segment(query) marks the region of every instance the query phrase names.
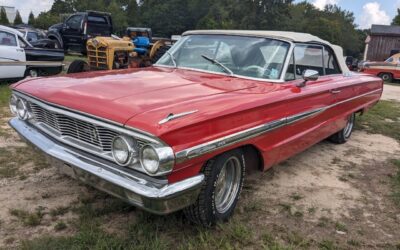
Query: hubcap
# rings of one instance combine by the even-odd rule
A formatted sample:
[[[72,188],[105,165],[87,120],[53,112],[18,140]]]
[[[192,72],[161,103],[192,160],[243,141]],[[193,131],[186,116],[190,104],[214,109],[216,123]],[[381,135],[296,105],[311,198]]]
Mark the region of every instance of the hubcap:
[[[354,119],[355,119],[353,114],[349,117],[348,121],[344,130],[344,134],[345,138],[346,138],[350,137],[354,124]]]
[[[240,160],[236,157],[230,157],[224,164],[219,175],[216,183],[215,194],[215,202],[216,208],[219,213],[225,213],[231,207],[234,202],[239,191],[240,185],[241,173],[242,169],[241,167]]]
[[[385,81],[389,79],[389,76],[385,74],[382,76],[383,80],[385,80]]]
[[[29,73],[30,76],[33,77],[37,77],[38,75],[37,71],[35,70],[30,70]]]

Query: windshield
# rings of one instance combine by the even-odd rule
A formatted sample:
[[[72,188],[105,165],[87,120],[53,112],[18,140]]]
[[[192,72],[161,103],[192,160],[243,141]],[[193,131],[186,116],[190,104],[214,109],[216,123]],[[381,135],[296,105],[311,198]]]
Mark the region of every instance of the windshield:
[[[28,32],[27,35],[26,39],[29,41],[34,42],[38,40],[39,38],[38,34],[34,32]]]
[[[171,48],[170,53],[166,53],[157,63],[157,65],[176,66],[176,67],[196,69],[227,74],[231,71],[234,75],[264,79],[280,79],[284,64],[290,45],[289,43],[272,39],[252,37],[221,35],[190,35],[182,38]]]

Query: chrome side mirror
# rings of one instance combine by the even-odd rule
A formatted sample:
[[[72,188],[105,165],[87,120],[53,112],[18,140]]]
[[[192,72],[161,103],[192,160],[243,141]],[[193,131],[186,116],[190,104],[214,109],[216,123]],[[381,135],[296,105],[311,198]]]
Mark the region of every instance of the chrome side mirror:
[[[319,72],[315,70],[311,70],[307,69],[309,70],[305,70],[303,74],[303,79],[306,81],[317,81],[319,78]]]
[[[319,72],[315,70],[312,70],[308,69],[304,71],[302,77],[304,81],[303,82],[298,84],[297,86],[300,87],[304,87],[308,81],[317,81],[319,78]]]

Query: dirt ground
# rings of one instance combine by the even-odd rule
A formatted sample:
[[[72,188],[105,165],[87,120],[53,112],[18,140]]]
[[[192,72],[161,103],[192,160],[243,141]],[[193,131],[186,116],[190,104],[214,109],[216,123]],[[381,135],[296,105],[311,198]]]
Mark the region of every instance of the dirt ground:
[[[388,196],[390,192],[389,178],[396,170],[387,162],[400,152],[400,145],[396,140],[379,134],[368,134],[363,131],[355,131],[347,144],[336,145],[323,141],[304,152],[276,166],[264,173],[254,173],[247,177],[243,193],[235,217],[248,213],[253,214],[246,224],[253,228],[267,228],[274,235],[289,234],[293,237],[300,235],[313,241],[342,244],[347,248],[362,249],[386,248],[400,243],[400,210]],[[35,172],[34,163],[29,162],[22,166],[23,178],[20,174],[14,178],[0,178],[0,248],[14,247],[23,239],[31,239],[45,235],[71,235],[76,232],[73,226],[59,231],[55,229],[60,220],[72,225],[78,216],[72,210],[63,208],[72,207],[86,197],[98,193],[74,180],[58,174],[54,168],[47,167]],[[104,228],[112,232],[118,231],[121,223],[134,220],[138,211],[134,210],[125,214],[112,213],[105,222]],[[0,136],[0,149],[11,147],[27,147],[16,136],[14,132],[8,129],[9,136]],[[386,85],[383,99],[395,99],[400,102],[400,87]],[[32,214],[40,214],[40,223],[34,226],[27,217],[16,216],[14,210],[25,210]],[[7,118],[2,118],[0,126],[4,128]]]
[[[382,98],[382,99],[387,100],[399,100],[400,98],[400,83],[397,83],[398,86],[392,85],[385,85],[384,88],[384,92]]]

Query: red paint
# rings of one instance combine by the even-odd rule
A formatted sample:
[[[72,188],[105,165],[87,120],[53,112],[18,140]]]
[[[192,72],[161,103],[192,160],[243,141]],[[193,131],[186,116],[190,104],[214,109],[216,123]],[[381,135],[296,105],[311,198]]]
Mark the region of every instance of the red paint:
[[[156,135],[173,148],[175,152],[281,118],[311,110],[328,106],[383,87],[382,80],[365,74],[356,74],[350,77],[340,75],[320,77],[319,81],[309,82],[302,88],[296,87],[300,80],[283,83],[274,83],[237,78],[188,70],[154,67],[150,68],[88,73],[32,80],[13,86],[17,90],[25,92],[46,101],[143,130]],[[370,107],[378,101],[382,91],[343,103],[317,115],[240,143],[186,162],[176,165],[169,177],[169,182],[175,182],[197,174],[206,160],[222,152],[243,145],[252,144],[262,153],[265,169],[280,161],[284,160],[345,127],[345,118],[351,113]],[[178,113],[199,110],[195,113],[160,125],[157,123],[171,113]],[[340,93],[332,94],[330,90],[340,90]]]

